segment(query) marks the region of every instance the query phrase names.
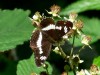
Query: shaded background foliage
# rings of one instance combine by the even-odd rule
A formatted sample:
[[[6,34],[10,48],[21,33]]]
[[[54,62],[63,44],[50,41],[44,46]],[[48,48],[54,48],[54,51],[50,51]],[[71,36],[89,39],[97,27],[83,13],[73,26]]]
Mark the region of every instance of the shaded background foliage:
[[[3,10],[11,10],[11,11],[15,9],[15,8],[27,10],[31,11],[29,15],[31,18],[33,14],[37,11],[42,12],[40,13],[44,13],[46,14],[45,8],[47,10],[49,10],[50,6],[54,5],[52,4],[56,4],[60,6],[61,6],[62,9],[66,7],[74,2],[79,1],[77,0],[0,0],[0,9]],[[17,65],[19,61],[23,59],[27,59],[32,55],[32,51],[29,46],[29,39],[22,41],[25,43],[22,43],[18,44],[18,45],[12,49],[8,50],[10,51],[0,52],[0,75],[16,75]],[[100,36],[99,37],[99,38],[90,45],[92,46],[94,50],[92,51],[88,48],[84,49],[80,55],[82,59],[84,59],[85,62],[79,66],[81,66],[81,68],[89,68],[93,61],[94,57],[96,57],[100,55],[100,39],[99,41]],[[62,72],[64,71],[63,67],[65,63],[64,63],[62,58],[58,55],[53,52],[52,51],[50,56],[49,56],[48,60],[51,64],[56,65],[53,67],[57,69],[55,70],[60,70],[56,72]],[[89,17],[88,18],[85,22],[89,19],[94,18],[98,18],[99,20],[100,16],[99,14],[100,12],[99,10],[86,10],[88,11],[80,12],[79,15],[85,16]],[[13,50],[14,49],[15,52],[17,57],[12,56]],[[65,44],[65,46],[63,46],[63,48],[67,46],[70,47],[70,44]],[[77,52],[77,48],[78,49],[82,46],[79,46],[74,49],[76,49],[75,52],[76,50],[75,54]],[[70,52],[68,51],[64,51],[67,53],[65,54],[69,54]],[[98,30],[97,30],[97,33],[100,31]],[[31,33],[29,32],[30,34],[29,35],[31,36]],[[95,27],[94,25],[94,29],[96,29]],[[92,32],[92,28],[91,31],[89,32]],[[32,31],[32,30],[33,29],[29,30]],[[83,19],[85,18],[80,18]],[[95,20],[90,20],[93,21]],[[95,35],[94,38],[96,37]],[[1,27],[0,29],[2,29]],[[96,31],[95,32],[96,34]]]

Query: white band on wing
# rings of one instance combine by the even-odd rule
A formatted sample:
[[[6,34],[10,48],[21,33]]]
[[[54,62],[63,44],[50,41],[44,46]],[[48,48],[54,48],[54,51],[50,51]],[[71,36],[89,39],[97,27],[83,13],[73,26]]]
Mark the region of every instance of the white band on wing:
[[[40,32],[38,39],[36,43],[37,43],[37,47],[39,48],[39,54],[42,54],[43,53],[42,48],[42,33]]]
[[[55,30],[56,29],[61,30],[63,28],[60,26],[56,26],[53,24],[51,24],[41,30],[45,31],[53,29]]]
[[[46,60],[48,58],[45,56],[41,56],[40,59],[42,60]]]
[[[55,29],[55,25],[53,24],[51,24],[46,27],[42,29],[43,31],[52,30],[50,29]]]

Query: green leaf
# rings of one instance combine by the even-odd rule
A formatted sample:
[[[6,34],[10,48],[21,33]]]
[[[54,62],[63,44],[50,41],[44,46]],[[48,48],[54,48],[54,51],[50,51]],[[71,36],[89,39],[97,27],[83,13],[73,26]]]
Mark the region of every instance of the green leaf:
[[[69,74],[67,75],[73,75],[75,74],[71,71],[67,73]]]
[[[98,57],[93,60],[93,64],[94,64],[100,67],[100,56]]]
[[[37,73],[35,74],[40,74],[40,72],[45,71],[47,70],[42,67],[40,67],[38,68],[35,63],[34,56],[33,54],[30,58],[30,59],[20,61],[18,64],[17,69],[17,75],[30,75],[34,73],[34,74]],[[49,75],[52,75],[52,69],[49,63],[45,62],[48,64],[48,69]]]
[[[62,10],[60,14],[61,15],[67,15],[71,13],[72,12],[76,12],[77,13],[82,12],[88,10],[100,10],[100,0],[81,0],[79,1],[78,1],[74,3],[73,3],[67,7]]]
[[[100,37],[100,31],[99,33],[100,28],[99,30],[100,24],[100,19],[96,18],[90,18],[92,19],[85,17],[81,17],[80,19],[83,21],[84,25],[83,30],[84,34],[89,35],[93,38],[92,39],[91,43],[96,42]]]
[[[82,16],[78,18],[83,21],[84,26],[82,30],[84,34],[91,36],[92,39],[90,43],[93,43],[97,41],[100,37],[100,30],[99,32],[100,28],[100,20],[97,18],[92,18],[82,17]],[[77,46],[81,46],[82,45],[81,42],[81,38],[78,39],[77,37],[75,40],[75,45]]]
[[[15,45],[23,44],[23,42],[29,40],[29,39],[31,35],[32,31],[34,28],[31,23],[31,21],[30,21],[28,16],[29,14],[29,12],[28,11],[24,11],[20,9],[16,9],[14,10],[1,10],[0,13],[0,51],[5,51],[9,49],[15,48],[17,46]]]

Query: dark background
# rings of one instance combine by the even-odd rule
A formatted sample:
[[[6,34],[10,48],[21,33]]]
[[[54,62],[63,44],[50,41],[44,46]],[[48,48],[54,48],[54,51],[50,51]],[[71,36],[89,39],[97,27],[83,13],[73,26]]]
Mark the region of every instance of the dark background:
[[[32,14],[33,16],[35,12],[38,11],[42,13],[45,13],[46,12],[45,9],[48,10],[49,10],[49,9],[53,4],[57,4],[57,5],[61,6],[62,9],[74,2],[78,1],[76,0],[0,0],[0,9],[5,10],[5,9],[10,10],[12,10],[16,8],[26,10],[30,10],[31,12],[29,16],[32,17]],[[0,75],[16,75],[16,67],[19,60],[25,59],[29,58],[31,56],[32,52],[32,51],[29,47],[29,40],[27,41],[25,41],[23,45],[18,45],[15,49],[18,59],[18,60],[15,60],[13,56],[11,56],[11,54],[12,50],[2,53],[0,53]],[[51,57],[53,57],[56,55],[53,53],[52,52],[50,57],[53,59],[53,61],[52,61],[48,59],[48,61],[52,62],[50,63],[55,63],[59,62],[59,63],[55,65],[59,68],[60,68],[60,71],[63,71],[63,69],[62,65],[60,65],[61,63],[65,64],[61,61],[64,60],[59,56],[58,56],[54,58]],[[83,15],[87,16],[91,18],[92,17],[96,17],[100,18],[100,14],[99,16],[100,11],[92,10],[91,11],[87,11],[80,13],[79,14],[79,15]],[[98,45],[100,42],[100,40],[98,40],[98,41],[93,44],[92,44],[95,48],[99,48],[99,45]],[[91,60],[92,62],[93,57],[97,56],[95,53]],[[82,68],[87,68],[85,67],[84,67],[83,63],[82,66],[81,64]],[[100,53],[99,51],[95,52],[99,54]],[[90,65],[87,65],[87,67],[88,69]],[[94,46],[94,44],[96,45],[98,46]],[[91,64],[90,62],[89,64]]]

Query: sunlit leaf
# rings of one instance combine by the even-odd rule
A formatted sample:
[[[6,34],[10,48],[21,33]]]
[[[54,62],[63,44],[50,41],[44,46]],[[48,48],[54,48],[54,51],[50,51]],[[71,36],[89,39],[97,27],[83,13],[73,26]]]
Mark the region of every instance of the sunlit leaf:
[[[94,64],[100,67],[100,56],[96,58],[95,58],[93,62],[93,64]]]
[[[20,9],[16,9],[14,10],[1,10],[0,13],[0,51],[3,51],[14,48],[17,46],[15,45],[23,44],[23,42],[29,40],[31,35],[31,33],[34,27],[32,26],[31,22],[28,17],[29,13],[28,11],[24,11]]]
[[[83,22],[84,26],[82,30],[83,32],[83,34],[91,36],[92,39],[90,43],[93,43],[97,41],[100,37],[100,31],[99,33],[100,27],[100,20],[97,18],[91,18],[83,17],[78,18],[81,19]],[[82,45],[81,42],[81,37],[77,38],[75,40],[75,45],[77,46],[81,46]]]
[[[40,67],[38,68],[35,63],[34,57],[33,54],[30,58],[30,59],[23,60],[18,63],[17,70],[17,75],[33,75],[31,74],[35,75],[33,74],[38,74],[38,75],[42,72],[47,70],[42,67]],[[52,73],[52,69],[50,65],[49,65],[50,64],[46,62],[48,65],[48,70],[49,74],[51,75]]]
[[[67,7],[62,10],[60,14],[63,15],[67,15],[71,13],[72,12],[76,12],[77,13],[82,12],[88,10],[100,10],[100,0],[80,0],[78,1],[74,3],[73,3]]]

